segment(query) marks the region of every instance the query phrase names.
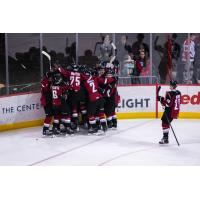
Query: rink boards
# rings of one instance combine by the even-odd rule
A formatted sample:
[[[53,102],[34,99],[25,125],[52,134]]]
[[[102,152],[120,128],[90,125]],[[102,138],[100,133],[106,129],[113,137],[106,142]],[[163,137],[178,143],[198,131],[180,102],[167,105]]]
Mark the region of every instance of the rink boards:
[[[9,96],[0,97],[0,131],[12,129],[28,127],[33,126],[42,125],[44,116],[44,111],[40,104],[40,93],[27,93],[25,94],[21,94]],[[117,111],[117,115],[119,119],[144,118],[154,118],[161,117],[163,110],[160,104],[156,99],[156,93],[157,85],[136,85],[134,86],[119,86],[118,91],[121,97],[121,100],[118,106]],[[196,85],[182,85],[177,88],[182,92],[182,96],[181,103],[182,101],[181,109],[180,118],[200,118],[200,86]],[[169,90],[169,86],[162,86],[160,93],[160,95],[165,96],[166,91]]]

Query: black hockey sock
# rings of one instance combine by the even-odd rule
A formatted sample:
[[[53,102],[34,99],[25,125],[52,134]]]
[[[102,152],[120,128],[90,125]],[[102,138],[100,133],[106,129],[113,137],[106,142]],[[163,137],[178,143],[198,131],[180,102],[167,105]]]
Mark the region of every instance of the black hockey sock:
[[[96,123],[95,124],[91,124],[91,127],[95,129],[96,129],[97,126]]]
[[[85,124],[87,121],[87,114],[82,114],[82,124]]]
[[[96,119],[96,127],[99,131],[101,128],[101,124],[99,119]]]
[[[88,131],[90,133],[94,133],[98,132],[98,130],[96,124],[97,123],[93,124],[90,124]]]
[[[59,129],[59,125],[61,124],[57,123],[53,123],[53,128]]]
[[[163,133],[163,137],[164,139],[168,139],[168,134],[170,133],[166,132],[168,133]]]
[[[43,131],[49,130],[49,126],[43,126]]]
[[[64,122],[64,127],[67,128],[71,127],[71,123],[68,123]]]
[[[60,123],[53,123],[53,134],[57,135],[60,134]]]
[[[78,125],[78,117],[74,117],[72,118],[73,124],[72,129],[77,129]]]
[[[113,118],[112,121],[113,127],[116,128],[117,128],[117,118]]]
[[[107,131],[107,125],[105,121],[104,121],[102,122],[101,123],[101,124],[103,131]]]
[[[113,124],[111,119],[107,119],[107,124],[108,128],[112,128],[112,126]]]

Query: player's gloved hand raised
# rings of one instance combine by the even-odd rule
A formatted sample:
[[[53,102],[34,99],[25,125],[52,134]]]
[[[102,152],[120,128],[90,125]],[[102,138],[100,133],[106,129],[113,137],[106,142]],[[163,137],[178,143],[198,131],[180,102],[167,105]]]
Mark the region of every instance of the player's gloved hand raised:
[[[160,96],[157,96],[157,100],[161,102],[161,104],[164,100],[164,97]]]

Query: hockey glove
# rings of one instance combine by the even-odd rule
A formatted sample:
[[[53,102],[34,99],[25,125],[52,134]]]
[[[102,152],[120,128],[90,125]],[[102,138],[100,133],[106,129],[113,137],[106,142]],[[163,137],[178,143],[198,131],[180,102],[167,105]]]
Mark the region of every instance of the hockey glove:
[[[157,100],[161,102],[161,103],[164,102],[164,97],[160,96],[157,96]]]

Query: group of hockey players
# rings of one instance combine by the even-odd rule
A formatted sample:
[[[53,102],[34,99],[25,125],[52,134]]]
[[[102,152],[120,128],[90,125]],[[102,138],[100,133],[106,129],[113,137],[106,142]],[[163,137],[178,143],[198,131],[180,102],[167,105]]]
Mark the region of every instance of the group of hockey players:
[[[87,129],[88,134],[100,134],[100,135],[109,129],[113,128],[117,128],[117,119],[115,111],[119,100],[119,96],[117,90],[117,70],[114,66],[109,65],[105,62],[99,64],[99,67],[94,69],[84,65],[78,66],[74,64],[65,69],[61,67],[57,61],[53,62],[51,70],[47,72],[41,82],[41,103],[44,109],[46,115],[43,128],[43,135],[47,136],[60,135],[73,135],[80,130],[80,127]],[[170,126],[172,120],[178,118],[180,109],[181,97],[180,91],[176,89],[177,85],[177,81],[170,81],[170,91],[167,92],[165,97],[159,96],[159,91],[157,94],[157,100],[160,101],[164,108],[164,112],[161,119],[162,121],[163,137],[159,143],[162,144],[166,144],[169,142],[168,138]],[[50,130],[50,126],[53,121],[52,128]]]
[[[43,135],[47,136],[58,135],[71,135],[80,130],[80,127],[87,128],[89,134],[101,134],[112,128],[117,128],[117,119],[115,111],[119,97],[117,91],[117,70],[114,66],[109,64],[106,62],[101,62],[97,68],[93,68],[83,65],[78,66],[73,64],[65,69],[59,65],[58,61],[52,61],[51,70],[47,72],[41,82],[41,104],[44,108],[46,116],[44,122],[43,131]],[[50,128],[52,122],[52,130]]]

